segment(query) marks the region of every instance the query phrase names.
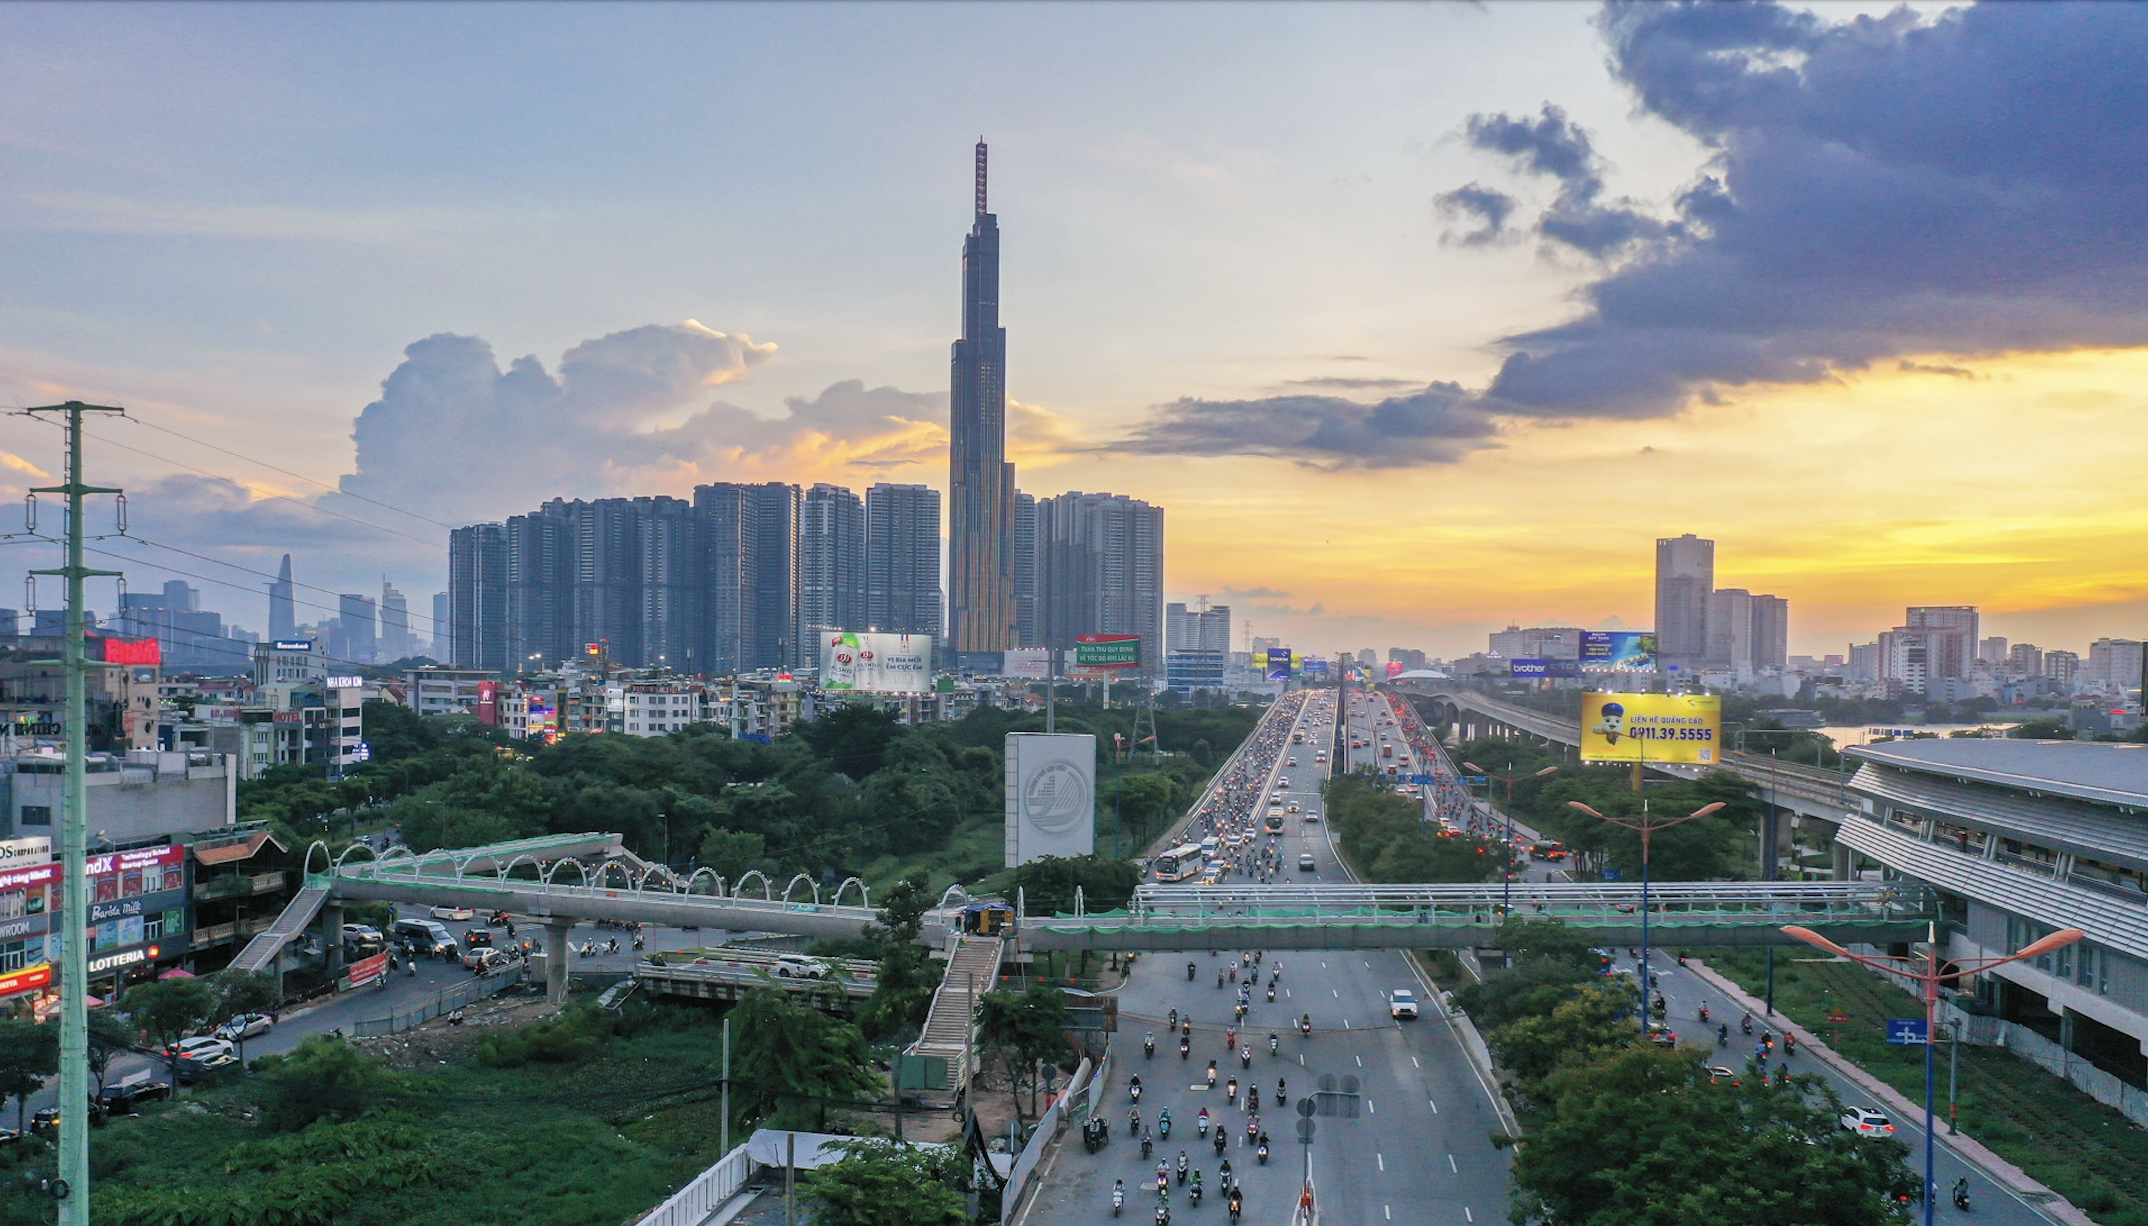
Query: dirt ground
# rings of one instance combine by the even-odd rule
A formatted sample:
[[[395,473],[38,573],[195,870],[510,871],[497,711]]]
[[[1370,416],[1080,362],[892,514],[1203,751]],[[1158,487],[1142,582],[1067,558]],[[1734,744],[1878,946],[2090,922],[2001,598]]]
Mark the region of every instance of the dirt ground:
[[[540,997],[504,995],[481,999],[463,1008],[463,1023],[457,1026],[445,1014],[411,1029],[390,1035],[352,1039],[352,1045],[382,1058],[389,1066],[404,1069],[471,1061],[482,1038],[502,1028],[513,1028],[557,1015],[562,1008]]]

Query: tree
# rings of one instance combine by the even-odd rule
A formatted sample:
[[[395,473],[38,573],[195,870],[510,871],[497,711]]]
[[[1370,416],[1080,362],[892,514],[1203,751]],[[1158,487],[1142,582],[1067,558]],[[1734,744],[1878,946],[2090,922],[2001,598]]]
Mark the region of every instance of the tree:
[[[383,1105],[383,1098],[401,1088],[402,1080],[376,1059],[340,1039],[325,1035],[309,1035],[290,1053],[261,1057],[256,1066],[272,1088],[267,1114],[271,1123],[284,1132],[298,1132],[321,1118],[351,1120]]]
[[[1488,1034],[1523,1018],[1547,1015],[1598,977],[1587,968],[1548,958],[1525,958],[1509,968],[1489,972],[1482,982],[1467,984],[1457,994],[1457,1004],[1468,1013],[1481,1032]]]
[[[1902,1221],[1894,1196],[1915,1188],[1916,1181],[1901,1160],[1907,1149],[1900,1141],[1858,1138],[1834,1125],[1841,1103],[1816,1077],[1791,1090],[1754,1081],[1744,1086],[1711,1085],[1698,1052],[1636,1047],[1565,1068],[1545,1082],[1546,1107],[1537,1114],[1514,1159],[1512,1221],[1558,1226],[1679,1226],[1693,1222],[1735,1222],[1757,1226],[1882,1226]]]
[[[812,1215],[817,1226],[960,1226],[966,1220],[966,1199],[960,1184],[967,1177],[962,1152],[956,1146],[909,1146],[884,1138],[855,1140],[842,1143],[843,1159],[807,1174],[803,1190],[820,1202],[821,1211]]]
[[[871,1037],[887,1036],[923,1022],[937,986],[926,948],[919,943],[923,917],[933,903],[927,871],[918,868],[884,894],[880,920],[866,929],[865,938],[874,945],[879,964],[874,990],[858,1011],[860,1031]]]
[[[1056,1063],[1071,1049],[1064,1032],[1071,1026],[1064,995],[1054,986],[1032,983],[1024,991],[1002,990],[986,994],[978,1002],[979,1038],[988,1056],[1000,1059],[1008,1074],[1010,1092],[1018,1119],[1033,1118],[1041,1064]],[[1030,1092],[1030,1112],[1024,1113],[1021,1092],[1026,1085]]]
[[[700,865],[709,868],[727,882],[736,882],[764,854],[765,840],[761,834],[711,827],[702,839],[699,850]]]
[[[1018,866],[1013,883],[1022,890],[1028,915],[1046,916],[1071,913],[1074,909],[1076,889],[1080,890],[1085,910],[1092,912],[1116,910],[1125,906],[1141,882],[1141,871],[1135,863],[1094,853],[1073,857],[1044,856]]]
[[[28,1097],[42,1089],[46,1079],[59,1070],[59,1027],[20,1020],[0,1020],[0,1102],[11,1096],[16,1099],[18,1110],[18,1132],[23,1130]]]
[[[156,1045],[166,1050],[168,1069],[174,1088],[178,1086],[176,1042],[195,1033],[216,1019],[222,996],[208,980],[188,977],[154,981],[140,986],[129,992],[124,1002],[129,1016]]]
[[[1589,1060],[1607,1051],[1633,1046],[1639,1040],[1632,1016],[1633,996],[1619,985],[1594,984],[1576,990],[1546,1014],[1523,1017],[1493,1031],[1486,1039],[1501,1067],[1517,1077],[1524,1098],[1541,1103],[1541,1083],[1566,1061]]]
[[[758,988],[748,991],[734,1010],[736,1045],[733,1055],[733,1104],[740,1123],[766,1127],[824,1129],[829,1099],[878,1101],[882,1088],[860,1028],[794,1002],[774,988]]]
[[[856,781],[862,781],[880,769],[890,744],[906,735],[899,718],[893,713],[860,703],[846,703],[810,722],[798,726],[794,732],[811,750],[834,770]]]
[[[89,1010],[87,1060],[90,1071],[95,1077],[99,1094],[105,1089],[110,1062],[118,1054],[133,1048],[137,1035],[132,1026],[109,1009]]]
[[[258,971],[237,971],[228,969],[211,976],[209,981],[220,996],[215,1018],[220,1021],[229,1021],[243,1014],[265,1013],[280,1004],[281,996],[274,975]],[[237,1041],[238,1057],[243,1067],[245,1061],[245,1039],[242,1031]]]
[[[1558,920],[1537,920],[1511,916],[1503,921],[1496,933],[1493,946],[1509,953],[1518,961],[1545,959],[1581,967],[1594,967],[1599,960],[1588,937],[1568,927]]]

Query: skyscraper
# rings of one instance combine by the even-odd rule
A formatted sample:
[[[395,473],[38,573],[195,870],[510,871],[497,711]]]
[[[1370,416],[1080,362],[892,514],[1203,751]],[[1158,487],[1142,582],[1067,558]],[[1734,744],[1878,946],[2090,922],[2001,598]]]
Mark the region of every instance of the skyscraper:
[[[975,149],[974,222],[963,249],[962,335],[952,347],[950,490],[949,636],[955,652],[1000,652],[1016,644],[1012,539],[1014,474],[1005,457],[1005,332],[998,322],[1000,239],[996,218],[987,208],[987,147],[981,139]]]
[[[863,501],[850,489],[827,483],[817,483],[804,493],[799,531],[800,615],[802,626],[817,633],[824,630],[862,630],[868,625],[867,600],[868,579],[867,510]]]
[[[363,594],[344,593],[339,596],[339,621],[344,638],[344,656],[350,663],[369,664],[375,661],[377,638],[377,609],[374,599]]]
[[[1785,669],[1788,664],[1789,609],[1787,599],[1770,594],[1757,594],[1752,597],[1751,617],[1752,629],[1751,639],[1752,661],[1756,669]]]
[[[410,631],[407,598],[384,577],[379,608],[379,642],[378,657],[381,662],[392,662],[413,654],[415,650]]]
[[[941,547],[941,493],[921,484],[878,483],[868,490],[866,510],[869,536],[867,578],[867,623],[881,632],[937,636],[942,632]]]
[[[1037,606],[1036,532],[1036,499],[1034,495],[1017,490],[1014,497],[1014,524],[1012,533],[1014,586],[1016,613],[1016,646],[1027,648],[1041,646]]]
[[[1071,651],[1078,635],[1126,633],[1142,635],[1142,672],[1154,674],[1163,660],[1163,509],[1123,495],[1072,492],[1036,501],[1036,558],[1040,631],[1044,646]]]
[[[1657,539],[1656,586],[1656,634],[1660,667],[1695,671],[1707,655],[1709,602],[1714,592],[1714,542],[1688,533],[1676,538]]]
[[[749,665],[787,670],[800,667],[805,655],[804,644],[817,636],[801,636],[800,604],[799,531],[803,496],[798,486],[772,482],[748,487],[753,550],[750,593],[754,608]]]
[[[504,671],[510,667],[507,625],[508,598],[506,530],[501,523],[481,523],[450,530],[448,637],[450,662],[454,667]]]
[[[291,554],[285,553],[282,557],[278,578],[269,586],[269,636],[271,640],[291,640],[296,636],[295,599]]]

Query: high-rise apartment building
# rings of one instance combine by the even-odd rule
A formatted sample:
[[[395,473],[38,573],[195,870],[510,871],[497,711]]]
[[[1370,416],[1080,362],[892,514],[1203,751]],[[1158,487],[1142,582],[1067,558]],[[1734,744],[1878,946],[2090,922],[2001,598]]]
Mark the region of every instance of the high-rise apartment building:
[[[269,637],[273,640],[290,640],[296,637],[295,596],[291,555],[286,552],[282,557],[277,580],[269,585]]]
[[[1906,609],[1905,629],[1922,632],[1928,647],[1928,658],[1932,677],[1962,678],[1968,676],[1974,665],[1980,633],[1980,614],[1975,606],[1917,606]]]
[[[1714,589],[1714,542],[1688,533],[1675,538],[1657,539],[1656,582],[1656,630],[1659,667],[1684,671],[1697,670],[1708,653],[1708,609]]]
[[[339,596],[338,622],[342,637],[341,652],[331,652],[352,663],[369,664],[375,661],[377,649],[377,606],[372,598],[363,594],[345,594]]]
[[[800,615],[802,624],[810,633],[806,641],[815,641],[823,630],[863,630],[868,624],[868,532],[866,503],[847,488],[818,482],[803,494],[799,533]]]
[[[1511,623],[1505,630],[1492,632],[1489,637],[1489,652],[1505,658],[1533,658],[1579,660],[1581,631],[1579,627],[1561,626],[1523,628]],[[1415,667],[1422,667],[1422,652],[1416,654],[1419,662]]]
[[[996,217],[987,209],[987,148],[981,140],[976,147],[974,222],[963,248],[962,336],[952,345],[948,634],[955,652],[1000,652],[1015,645],[1016,621],[1013,566],[1014,472],[1005,460],[1006,336],[998,321],[1000,238]]]
[[[1718,589],[1711,593],[1706,612],[1706,649],[1703,662],[1705,666],[1749,675],[1753,669],[1752,632],[1753,596],[1747,589]]]
[[[508,628],[508,552],[506,528],[499,523],[483,523],[450,530],[447,638],[453,667],[506,672],[519,657],[519,649],[510,647]]]
[[[2008,649],[2006,660],[2008,675],[2029,679],[2041,678],[2044,674],[2044,654],[2036,645],[2029,643],[2015,643]]]
[[[1079,634],[1141,634],[1144,672],[1153,673],[1163,656],[1163,509],[1123,495],[1072,492],[1037,501],[1037,561],[1040,632],[1044,646],[1069,651]]]
[[[410,619],[407,598],[384,577],[379,606],[379,659],[383,662],[392,662],[414,654],[415,648],[410,628]]]
[[[2104,638],[2091,643],[2082,679],[2083,683],[2100,685],[2115,692],[2142,686],[2143,644],[2141,640]]]
[[[223,619],[219,613],[200,609],[198,591],[182,580],[170,580],[157,592],[123,594],[114,629],[123,636],[158,639],[164,666],[169,670],[229,674],[245,673],[250,667],[250,646],[227,638]]]
[[[1978,662],[1990,666],[2002,666],[2006,664],[2009,652],[2009,640],[2002,636],[1985,637],[1979,641],[1977,654]]]
[[[537,511],[509,518],[502,528],[504,600],[502,607],[504,638],[513,645],[511,651],[502,651],[516,672],[560,663],[576,654],[572,593],[575,580],[574,526],[566,514],[566,503],[555,500]],[[454,642],[461,633],[451,569],[450,620],[439,633]],[[478,667],[450,654],[456,667]]]
[[[1751,612],[1751,651],[1753,667],[1760,670],[1785,670],[1788,666],[1789,609],[1787,599],[1770,594],[1759,594],[1752,597]]]
[[[938,636],[943,631],[941,573],[941,493],[921,484],[878,483],[868,490],[866,504],[868,543],[866,623],[880,632]]]
[[[1205,600],[1191,607],[1182,602],[1167,603],[1164,616],[1165,682],[1170,689],[1189,696],[1200,690],[1221,690],[1228,657],[1231,626],[1229,606],[1208,606]]]
[[[1014,586],[1016,610],[1016,646],[1027,648],[1041,646],[1037,604],[1036,532],[1036,497],[1020,490],[1015,492],[1013,540],[1014,554]]]
[[[448,592],[443,591],[431,595],[431,613],[428,655],[436,661],[444,661],[449,657],[451,641]]]
[[[662,666],[692,673],[697,659],[696,641],[700,631],[699,605],[700,585],[695,517],[692,504],[674,496],[635,498],[638,579],[639,663],[649,666]]]
[[[816,637],[802,632],[800,609],[799,527],[802,510],[802,492],[798,486],[772,482],[748,487],[753,536],[752,594],[754,609],[751,667],[794,669],[805,665],[806,645]]]
[[[2043,656],[2044,676],[2051,680],[2055,689],[2062,693],[2072,693],[2079,679],[2080,659],[2077,653],[2060,650],[2046,651]]]

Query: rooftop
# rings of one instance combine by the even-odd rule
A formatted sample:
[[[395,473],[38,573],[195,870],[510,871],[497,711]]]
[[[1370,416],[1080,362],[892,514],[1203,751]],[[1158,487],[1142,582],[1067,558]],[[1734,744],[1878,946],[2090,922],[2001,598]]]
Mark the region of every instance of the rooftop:
[[[2148,809],[2148,744],[1972,738],[1947,738],[1890,742],[1845,749],[1844,754],[1880,765],[2038,793],[2136,809]]]

